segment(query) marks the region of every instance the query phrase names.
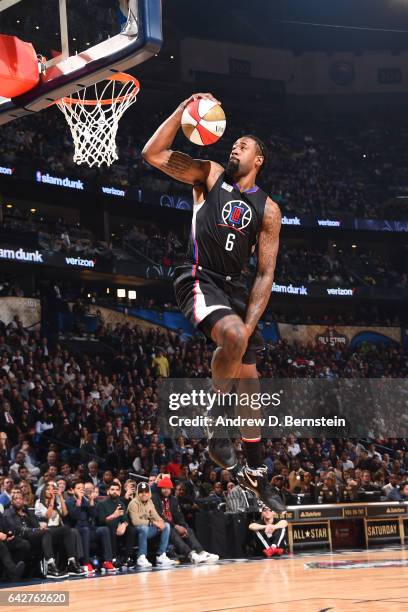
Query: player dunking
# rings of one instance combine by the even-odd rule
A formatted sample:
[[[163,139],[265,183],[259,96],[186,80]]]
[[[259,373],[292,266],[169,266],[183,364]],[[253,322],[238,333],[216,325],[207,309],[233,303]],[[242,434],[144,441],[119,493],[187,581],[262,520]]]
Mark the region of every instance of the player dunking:
[[[278,249],[281,218],[279,207],[255,184],[258,173],[265,166],[267,154],[266,147],[257,137],[250,135],[239,138],[234,144],[226,169],[216,162],[196,159],[171,149],[173,142],[180,127],[183,110],[191,101],[203,98],[218,101],[210,94],[196,94],[178,106],[174,113],[162,124],[144,147],[143,156],[146,161],[175,179],[193,185],[194,203],[191,239],[185,264],[177,269],[174,287],[179,306],[183,314],[217,344],[211,363],[213,388],[226,393],[236,381],[257,381],[256,351],[263,348],[263,339],[257,328],[257,324],[267,305],[271,292]],[[278,493],[268,482],[266,467],[262,465],[260,430],[241,430],[247,463],[237,474],[240,484],[252,490],[271,509],[282,512],[286,509]],[[225,469],[233,469],[236,464],[235,450],[231,440],[210,437],[209,448],[211,458]],[[249,294],[240,279],[242,271],[254,248],[257,248],[257,269],[255,279]]]

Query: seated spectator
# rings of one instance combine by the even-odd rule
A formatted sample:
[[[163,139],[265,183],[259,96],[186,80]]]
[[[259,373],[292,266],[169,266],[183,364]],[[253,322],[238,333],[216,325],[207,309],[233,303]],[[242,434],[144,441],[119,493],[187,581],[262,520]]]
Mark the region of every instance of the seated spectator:
[[[174,561],[168,558],[166,553],[168,545],[170,532],[170,525],[163,520],[158,513],[151,498],[150,486],[144,482],[140,482],[137,487],[137,496],[129,503],[128,510],[128,515],[131,523],[136,529],[138,537],[138,551],[137,566],[143,568],[151,567],[152,565],[147,558],[147,541],[159,535],[160,539],[156,557],[156,564],[163,567],[174,565]]]
[[[301,494],[309,498],[308,503],[315,503],[316,487],[312,480],[311,472],[303,472],[303,471],[298,474],[297,480],[297,484],[294,486],[293,491],[294,494]]]
[[[99,478],[98,463],[95,461],[90,461],[88,464],[88,472],[86,476],[86,480],[92,482],[94,485],[99,487],[101,483],[100,476]]]
[[[14,484],[14,483],[12,478],[8,476],[7,475],[3,482],[2,489],[0,496],[0,502],[1,506],[5,509],[9,507],[11,503],[11,492],[13,488]]]
[[[293,492],[295,488],[299,485],[301,474],[304,474],[304,470],[301,468],[300,463],[297,459],[293,459],[291,463],[291,471],[289,474],[289,483],[290,491]]]
[[[44,557],[46,562],[46,567],[45,574],[47,578],[52,578],[57,579],[68,576],[68,573],[60,571],[57,567],[54,552],[52,535],[45,522],[39,522],[33,511],[27,508],[24,504],[24,499],[21,493],[19,492],[13,495],[10,506],[4,513],[4,523],[7,531],[18,532],[24,540],[26,540],[34,550],[39,549]],[[67,552],[70,554],[69,561],[75,561],[73,543],[69,542],[73,545]]]
[[[382,492],[389,500],[389,496],[391,492],[395,490],[399,490],[398,486],[400,481],[398,474],[391,474],[389,478],[389,482],[382,487]]]
[[[330,504],[335,503],[339,501],[338,494],[338,489],[336,484],[336,480],[334,472],[328,472],[325,478],[323,475],[323,482],[318,483],[316,490],[316,494],[320,503]]]
[[[261,513],[262,522],[254,522],[249,524],[249,530],[254,531],[264,547],[263,552],[265,556],[270,557],[274,555],[280,556],[287,550],[286,531],[288,524],[286,519],[276,520],[277,516],[275,512],[265,507]]]
[[[173,459],[167,466],[167,471],[173,479],[180,479],[182,476],[182,462],[181,453],[177,452],[175,453],[174,454]]]
[[[39,480],[37,486],[37,488],[35,494],[37,498],[39,498],[44,487],[50,482],[54,482],[56,481],[57,473],[57,467],[55,466],[50,466],[50,467]]]
[[[33,508],[35,504],[35,497],[32,490],[30,483],[26,480],[21,480],[19,484],[19,489],[23,496],[25,505],[30,508]]]
[[[17,452],[15,461],[10,467],[10,476],[14,479],[22,478],[23,476],[20,475],[19,470],[23,466],[27,471],[28,475],[32,477],[40,475],[40,468],[36,467],[26,464],[26,454],[22,451]]]
[[[113,475],[111,470],[105,470],[102,475],[102,479],[99,485],[99,490],[101,494],[102,495],[106,495],[109,487],[113,480]]]
[[[124,500],[120,498],[121,488],[120,484],[116,482],[112,482],[107,489],[108,498],[97,503],[97,521],[98,525],[109,530],[114,560],[119,559],[119,549],[122,539],[124,543],[126,561],[123,563],[130,568],[135,564],[132,558],[134,545],[135,541],[134,530],[130,524],[126,512],[127,509]]]
[[[380,490],[380,486],[376,485],[372,480],[370,471],[366,470],[365,469],[362,473],[361,482],[359,486],[359,489],[365,491],[378,491]]]
[[[100,496],[99,487],[95,486],[92,482],[85,482],[84,487],[85,497],[89,500],[92,496],[97,501],[99,501],[99,499],[104,497],[105,496]]]
[[[40,470],[41,474],[43,474],[48,471],[51,466],[55,467],[57,469],[55,473],[56,474],[58,473],[58,469],[57,454],[55,451],[49,451],[47,454],[47,460],[42,465],[41,463]],[[53,469],[51,473],[54,473]]]
[[[172,494],[173,484],[170,478],[161,478],[157,484],[158,492],[153,495],[153,501],[158,513],[170,526],[170,543],[174,545],[177,553],[194,564],[201,563],[207,563],[217,561],[220,556],[206,552],[199,542],[192,528],[188,526],[180,509],[177,498]]]
[[[394,487],[387,495],[387,499],[390,501],[408,501],[408,481],[404,481],[398,486],[400,487]]]
[[[129,479],[125,481],[124,486],[124,494],[122,498],[123,501],[126,507],[126,509],[132,499],[136,496],[136,484],[135,480],[131,479]]]
[[[24,560],[30,556],[31,550],[30,544],[25,540],[8,529],[2,515],[0,513],[0,563],[3,567],[7,578],[10,582],[15,582],[19,580],[25,571],[25,565]]]
[[[63,542],[63,546],[68,560],[68,565],[67,570],[69,575],[83,575],[84,571],[80,566],[77,559],[78,555],[78,548],[76,542],[76,535],[67,524],[64,524],[64,520],[68,515],[68,509],[63,496],[59,494],[55,481],[46,484],[41,493],[40,497],[35,504],[35,515],[40,522],[40,526],[44,525],[51,535],[53,544]]]
[[[191,528],[194,524],[194,517],[195,513],[199,508],[194,499],[189,496],[186,489],[185,483],[179,483],[175,488],[175,495],[179,503],[180,508],[183,515],[186,521]]]
[[[110,534],[107,526],[101,526],[95,527],[95,521],[97,512],[95,502],[95,492],[88,498],[85,497],[85,490],[83,481],[74,481],[71,485],[73,495],[67,500],[68,518],[70,523],[79,533],[81,537],[83,550],[82,561],[83,568],[87,574],[91,574],[95,571],[90,561],[90,550],[91,542],[97,540],[101,546],[103,557],[102,569],[108,572],[114,572],[118,569],[113,563],[113,557]]]
[[[69,497],[69,496],[67,492],[67,483],[66,479],[62,477],[58,477],[55,482],[56,482],[58,493],[61,494],[66,502]]]
[[[212,497],[219,503],[221,503],[225,502],[225,497],[223,489],[222,484],[221,482],[215,482],[212,488],[209,492],[207,496]]]

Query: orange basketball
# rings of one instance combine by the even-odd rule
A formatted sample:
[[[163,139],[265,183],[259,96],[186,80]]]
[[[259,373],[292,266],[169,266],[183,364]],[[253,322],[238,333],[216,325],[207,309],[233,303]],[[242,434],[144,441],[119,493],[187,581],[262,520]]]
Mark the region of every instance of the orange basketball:
[[[224,112],[221,106],[212,100],[206,99],[199,99],[189,103],[184,110],[181,123],[184,135],[195,144],[203,146],[214,144],[224,133],[226,126],[226,120]]]

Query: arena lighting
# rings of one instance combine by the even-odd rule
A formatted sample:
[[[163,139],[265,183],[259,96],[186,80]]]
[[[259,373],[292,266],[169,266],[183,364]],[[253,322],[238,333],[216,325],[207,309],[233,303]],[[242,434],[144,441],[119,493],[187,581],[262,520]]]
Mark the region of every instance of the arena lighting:
[[[128,293],[128,298],[132,300],[136,300],[136,291],[134,290],[129,290]]]
[[[358,247],[357,246],[356,244],[352,244],[352,247],[353,249]]]
[[[31,207],[30,212],[33,213],[37,212],[37,209],[36,208],[32,208]]]
[[[13,206],[12,204],[6,204],[6,208],[10,209],[14,207]]]
[[[124,289],[117,289],[117,297],[121,298],[126,297],[126,290]]]
[[[337,246],[336,243],[332,243],[332,246],[335,247]]]
[[[110,294],[110,288],[106,288],[106,293],[109,294]]]

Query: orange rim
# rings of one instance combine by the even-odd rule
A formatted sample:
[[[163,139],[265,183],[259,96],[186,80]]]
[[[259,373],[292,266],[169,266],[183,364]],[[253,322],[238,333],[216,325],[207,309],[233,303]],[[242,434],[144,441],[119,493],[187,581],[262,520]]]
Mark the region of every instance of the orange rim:
[[[54,102],[53,104],[57,104],[61,103],[69,105],[77,105],[77,104],[85,106],[107,105],[111,105],[115,103],[120,103],[128,99],[135,97],[140,92],[140,84],[138,80],[131,75],[124,73],[115,73],[115,74],[105,79],[105,80],[118,81],[125,83],[130,82],[134,84],[134,90],[126,95],[120,96],[114,98],[97,100],[95,99],[83,100],[78,98],[64,97]]]

